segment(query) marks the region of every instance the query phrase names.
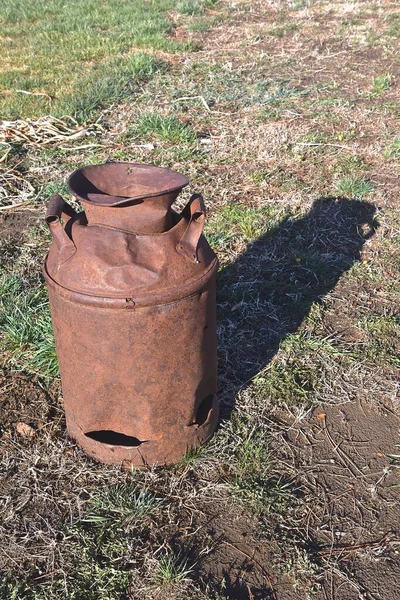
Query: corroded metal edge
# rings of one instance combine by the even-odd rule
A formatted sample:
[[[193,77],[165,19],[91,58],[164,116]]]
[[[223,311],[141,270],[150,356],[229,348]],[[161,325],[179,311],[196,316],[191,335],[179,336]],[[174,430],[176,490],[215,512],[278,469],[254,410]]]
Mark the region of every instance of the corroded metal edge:
[[[210,279],[214,276],[219,264],[216,257],[207,271],[203,273],[201,277],[193,279],[172,288],[167,288],[161,293],[156,294],[152,293],[137,295],[133,292],[122,296],[114,297],[96,296],[82,293],[75,290],[64,287],[57,283],[49,274],[46,267],[47,256],[42,267],[42,274],[47,284],[53,288],[57,289],[58,293],[74,302],[82,304],[104,308],[130,310],[135,308],[168,304],[201,292],[204,287],[206,287]]]

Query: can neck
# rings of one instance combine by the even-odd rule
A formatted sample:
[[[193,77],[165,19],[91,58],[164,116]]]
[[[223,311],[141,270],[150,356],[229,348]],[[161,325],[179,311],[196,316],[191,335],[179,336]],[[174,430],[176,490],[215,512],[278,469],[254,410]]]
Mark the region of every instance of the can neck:
[[[180,190],[169,193],[154,197],[137,200],[127,200],[127,202],[112,206],[82,200],[87,220],[89,225],[102,225],[115,228],[120,229],[134,233],[161,233],[170,229],[173,225],[173,214],[170,207],[178,195]]]

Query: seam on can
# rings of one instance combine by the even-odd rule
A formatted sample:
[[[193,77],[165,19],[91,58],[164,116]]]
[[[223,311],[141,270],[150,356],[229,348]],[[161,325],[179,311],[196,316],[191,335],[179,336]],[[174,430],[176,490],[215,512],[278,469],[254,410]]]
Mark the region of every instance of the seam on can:
[[[105,308],[115,309],[132,310],[138,308],[170,304],[174,303],[193,296],[201,292],[204,286],[211,278],[218,267],[218,259],[215,258],[208,270],[203,273],[201,277],[189,281],[186,287],[188,292],[182,296],[182,289],[186,289],[181,285],[175,288],[170,288],[171,291],[151,294],[136,297],[132,294],[124,296],[101,296],[86,294],[63,286],[59,284],[51,277],[47,271],[46,264],[47,256],[42,268],[42,273],[48,285],[54,288],[65,298],[77,303]],[[175,295],[180,289],[180,296]]]

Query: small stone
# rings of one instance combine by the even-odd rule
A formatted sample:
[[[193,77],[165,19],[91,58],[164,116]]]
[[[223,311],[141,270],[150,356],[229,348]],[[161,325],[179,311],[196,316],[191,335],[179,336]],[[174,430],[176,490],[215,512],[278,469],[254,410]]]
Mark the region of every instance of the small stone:
[[[18,422],[16,426],[17,433],[24,437],[32,437],[36,434],[35,433],[34,429],[29,425],[25,423],[21,422]]]

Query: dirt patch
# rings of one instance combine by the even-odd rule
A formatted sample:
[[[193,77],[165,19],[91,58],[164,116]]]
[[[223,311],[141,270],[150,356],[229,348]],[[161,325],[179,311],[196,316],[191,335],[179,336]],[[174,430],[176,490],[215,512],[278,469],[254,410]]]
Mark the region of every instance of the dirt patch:
[[[228,514],[212,519],[207,526],[207,533],[217,544],[216,548],[202,561],[199,576],[204,588],[208,587],[219,593],[222,598],[245,600],[283,599],[290,600],[298,598],[298,593],[293,590],[293,581],[289,575],[283,572],[283,558],[277,541],[273,537],[270,541],[259,540],[259,525],[257,521],[249,519],[245,514]],[[299,587],[306,594],[306,588],[300,585]]]
[[[331,582],[335,581],[335,599],[380,598],[395,600],[394,586],[386,585],[388,581],[396,581],[400,567],[400,534],[399,473],[391,463],[389,455],[393,453],[399,440],[398,433],[400,420],[391,408],[363,402],[354,402],[340,405],[322,405],[316,408],[308,422],[293,426],[286,440],[292,459],[311,493],[304,518],[307,522],[307,537],[305,541],[323,571],[322,589],[328,594]],[[338,576],[342,581],[346,585],[339,585]],[[321,594],[321,598],[330,596]]]
[[[57,391],[58,385],[52,386],[54,388],[53,393],[41,386],[35,378],[30,378],[22,374],[12,373],[2,370],[0,373],[0,388],[1,392],[0,403],[0,423],[3,432],[8,431],[8,436],[13,437],[14,433],[18,433],[17,426],[20,422],[26,423],[36,431],[43,427],[44,422],[53,423],[54,416],[59,405],[55,402],[53,394]],[[59,429],[53,433],[57,434]]]
[[[26,215],[26,213],[11,212],[9,213],[0,213],[0,233],[1,239],[12,239],[16,241],[21,238],[24,231],[29,225]]]
[[[278,436],[279,444],[274,444],[276,457],[281,465],[292,463],[292,472],[298,478],[295,486],[303,488],[304,501],[299,503],[294,495],[288,520],[278,518],[274,511],[261,517],[262,523],[235,509],[212,516],[202,528],[208,544],[215,547],[201,563],[199,577],[203,584],[218,592],[223,598],[250,600],[261,599],[291,600],[305,595],[309,589],[306,584],[308,579],[316,581],[313,598],[343,600],[397,600],[397,585],[400,566],[400,529],[399,476],[389,457],[398,442],[399,419],[390,408],[357,402],[338,405],[320,405],[310,416],[299,424],[286,422],[284,427],[289,433]],[[289,548],[298,544],[310,558],[303,563],[304,573],[294,567]],[[279,426],[270,432],[274,438],[283,424],[278,419]],[[285,540],[284,546],[277,540]],[[278,416],[287,418],[287,413]]]
[[[27,211],[13,212],[0,212],[0,266],[7,266],[19,256],[28,231],[37,221],[42,216],[35,212]]]

